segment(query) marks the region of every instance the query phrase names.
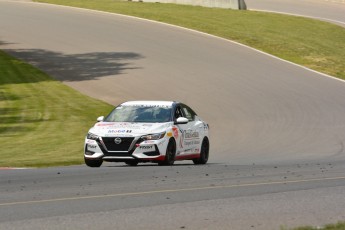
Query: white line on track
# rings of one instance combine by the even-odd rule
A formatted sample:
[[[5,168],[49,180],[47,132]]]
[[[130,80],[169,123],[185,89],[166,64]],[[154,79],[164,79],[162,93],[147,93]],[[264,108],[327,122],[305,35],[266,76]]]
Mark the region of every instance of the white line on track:
[[[193,191],[221,189],[233,188],[250,187],[258,186],[271,185],[291,184],[296,183],[317,182],[336,180],[345,180],[345,177],[334,177],[330,178],[320,178],[301,180],[283,181],[269,182],[257,183],[253,183],[234,185],[211,186],[201,187],[189,188],[173,189],[161,190],[157,190],[142,192],[136,192],[122,193],[103,195],[88,196],[80,197],[72,197],[52,199],[42,200],[38,200],[24,201],[4,203],[0,203],[0,206],[7,206],[20,205],[33,204],[46,203],[64,201],[78,200],[93,199],[97,199],[113,197],[127,196],[146,195],[154,194],[171,193],[184,192]]]

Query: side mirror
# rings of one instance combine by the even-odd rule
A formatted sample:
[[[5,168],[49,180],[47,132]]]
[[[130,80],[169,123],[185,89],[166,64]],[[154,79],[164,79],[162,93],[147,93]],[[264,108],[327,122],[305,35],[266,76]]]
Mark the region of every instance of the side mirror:
[[[102,122],[104,120],[104,116],[101,116],[97,118],[97,122]]]
[[[190,121],[186,118],[184,117],[179,117],[178,119],[177,117],[175,124],[186,124]]]

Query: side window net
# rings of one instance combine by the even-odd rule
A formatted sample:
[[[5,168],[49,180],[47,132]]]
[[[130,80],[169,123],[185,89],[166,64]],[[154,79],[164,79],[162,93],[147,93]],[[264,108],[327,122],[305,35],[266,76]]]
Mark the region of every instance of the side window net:
[[[178,108],[180,107],[176,108],[175,113],[175,119],[180,118],[178,117],[183,117],[183,115],[180,108]]]

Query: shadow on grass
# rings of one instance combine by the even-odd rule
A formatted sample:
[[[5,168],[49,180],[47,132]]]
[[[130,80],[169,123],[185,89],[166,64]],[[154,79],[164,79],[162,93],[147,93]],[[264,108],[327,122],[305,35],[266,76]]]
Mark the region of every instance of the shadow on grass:
[[[25,121],[22,121],[23,116],[9,116],[3,115],[5,116],[0,115],[0,124],[8,124],[6,125],[15,124],[30,124],[44,122],[49,121],[53,121],[53,119],[46,119],[42,118],[34,119],[25,119]]]
[[[144,58],[140,54],[128,52],[100,52],[80,54],[66,54],[39,49],[6,49],[5,52],[32,65],[49,74],[57,80],[74,82],[73,81],[95,80],[107,76],[111,76],[125,74],[127,69],[140,69],[133,64],[133,60]]]
[[[22,98],[17,95],[12,94],[7,92],[5,93],[3,88],[0,87],[0,101],[12,101],[19,100]],[[0,109],[0,114],[2,114],[1,110],[5,110],[8,109],[3,107],[1,108]],[[0,84],[1,86],[1,82],[0,80]],[[1,75],[0,78],[2,77]]]
[[[1,117],[6,116],[8,114],[15,114],[20,112],[20,110],[16,108],[8,108],[8,107],[6,108],[2,107],[4,108],[0,108],[0,123],[3,121],[1,121],[2,119]]]
[[[0,108],[0,133],[2,137],[11,136],[21,135],[23,134],[34,130],[36,126],[35,124],[45,121],[50,121],[42,118],[36,119],[28,119],[27,117],[24,121],[22,116],[16,114],[20,113],[20,109],[10,108]]]
[[[17,125],[15,126],[11,125],[7,125],[4,127],[0,127],[0,131],[1,137],[10,137],[24,135],[22,134],[27,133],[33,130],[34,130],[34,128],[25,126],[26,125]]]

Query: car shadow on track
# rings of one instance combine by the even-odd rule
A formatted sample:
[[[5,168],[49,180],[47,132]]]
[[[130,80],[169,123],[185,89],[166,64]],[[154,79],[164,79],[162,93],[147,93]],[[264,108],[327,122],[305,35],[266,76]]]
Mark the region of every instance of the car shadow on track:
[[[113,168],[118,168],[129,167],[133,168],[142,167],[180,167],[193,166],[198,167],[205,166],[218,165],[222,163],[209,163],[202,165],[196,165],[193,163],[175,163],[174,165],[170,166],[158,166],[157,163],[147,163],[139,164],[136,166],[131,166],[124,164],[118,163],[120,164],[108,165],[104,165],[100,167]]]

